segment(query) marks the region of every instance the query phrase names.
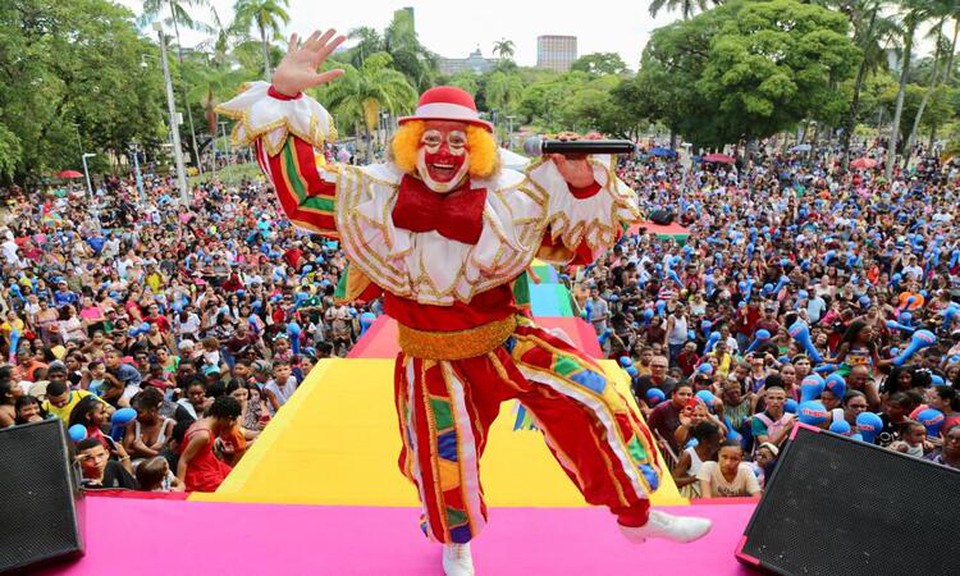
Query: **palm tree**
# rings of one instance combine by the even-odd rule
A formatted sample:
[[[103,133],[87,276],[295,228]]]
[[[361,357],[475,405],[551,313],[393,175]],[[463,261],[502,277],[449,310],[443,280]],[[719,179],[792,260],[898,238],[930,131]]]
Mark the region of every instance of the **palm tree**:
[[[269,82],[272,76],[269,47],[272,38],[282,33],[282,27],[290,23],[290,16],[286,10],[289,6],[289,0],[236,0],[234,7],[235,16],[234,27],[240,33],[247,34],[252,26],[256,26],[259,33],[263,52],[265,80]]]
[[[192,18],[187,8],[193,6],[204,6],[208,5],[208,0],[143,0],[143,12],[139,20],[142,25],[155,21],[162,11],[168,9],[170,15],[162,21],[165,25],[173,25],[177,42],[177,52],[179,65],[180,92],[187,112],[188,124],[190,129],[194,160],[200,173],[203,172],[198,149],[195,129],[191,109],[187,95],[188,88],[182,74],[184,63],[182,47],[179,30],[181,25],[191,30],[209,30],[208,26]]]
[[[893,169],[896,156],[896,150],[902,115],[908,77],[910,69],[914,38],[917,28],[927,19],[930,5],[920,0],[905,0],[903,6],[906,10],[903,19],[903,46],[900,79],[891,131],[889,138],[885,171],[885,176],[888,181],[892,178]]]
[[[652,0],[650,4],[649,11],[652,17],[656,17],[659,12],[664,8],[668,11],[675,11],[680,10],[684,20],[689,19],[697,11],[704,12],[708,10],[708,0]],[[711,4],[716,5],[721,4],[723,0],[713,0]]]
[[[515,54],[515,45],[513,41],[502,37],[499,41],[494,42],[493,53],[503,60],[512,59]]]
[[[346,125],[353,125],[358,122],[363,126],[367,160],[371,160],[371,146],[372,134],[379,124],[381,110],[385,110],[392,114],[404,113],[412,110],[417,100],[417,92],[403,73],[389,67],[392,57],[385,51],[366,56],[363,64],[359,69],[347,64],[342,65],[345,71],[343,77],[320,88],[319,100],[327,103],[340,123]]]
[[[951,48],[950,43],[942,34],[942,30],[948,15],[942,15],[931,31],[935,39],[935,52],[928,86],[924,93],[903,151],[903,166],[908,166],[912,153],[912,149],[916,141],[920,123],[930,98],[936,89],[940,75],[940,64],[943,57]]]
[[[843,124],[842,143],[842,160],[845,166],[849,159],[850,142],[859,115],[861,94],[867,75],[886,66],[886,49],[897,42],[901,31],[895,20],[881,14],[887,0],[865,0],[861,2],[846,3],[840,6],[841,11],[847,14],[854,31],[853,41],[861,51],[862,56],[854,86],[850,109]]]
[[[523,91],[523,82],[518,74],[508,74],[501,71],[495,71],[487,78],[484,91],[487,108],[498,110],[502,113],[509,113],[520,101]]]
[[[358,44],[351,49],[350,54],[349,62],[356,68],[362,67],[367,56],[380,52],[385,50],[383,38],[373,27],[363,26],[349,30],[347,37],[351,40],[357,40]]]

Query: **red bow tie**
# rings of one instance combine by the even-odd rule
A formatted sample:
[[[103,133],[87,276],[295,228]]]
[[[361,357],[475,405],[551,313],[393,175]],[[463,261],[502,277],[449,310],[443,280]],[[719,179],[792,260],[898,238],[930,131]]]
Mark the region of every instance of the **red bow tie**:
[[[422,181],[406,174],[401,180],[397,200],[391,214],[394,226],[414,232],[426,232],[436,230],[441,236],[468,244],[476,244],[480,237],[483,226],[483,212],[487,192],[485,188],[471,189],[468,183],[459,189],[446,194],[439,194],[428,189]]]

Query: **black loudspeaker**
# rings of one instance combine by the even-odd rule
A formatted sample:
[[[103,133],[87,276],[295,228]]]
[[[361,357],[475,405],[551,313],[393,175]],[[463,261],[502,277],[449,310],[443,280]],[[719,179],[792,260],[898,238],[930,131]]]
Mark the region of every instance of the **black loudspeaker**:
[[[960,549],[956,542],[960,521],[956,518],[960,505],[960,471],[806,426],[797,426],[748,525],[736,556],[742,563],[773,573],[792,576],[879,576],[913,574],[929,576],[960,573]]]
[[[14,571],[25,572],[39,564],[82,555],[84,546],[83,529],[83,498],[80,488],[80,476],[79,465],[74,463],[63,424],[59,418],[0,430],[0,572]]]
[[[668,225],[672,223],[675,217],[674,211],[668,210],[654,210],[649,215],[649,219],[656,224],[661,225]]]

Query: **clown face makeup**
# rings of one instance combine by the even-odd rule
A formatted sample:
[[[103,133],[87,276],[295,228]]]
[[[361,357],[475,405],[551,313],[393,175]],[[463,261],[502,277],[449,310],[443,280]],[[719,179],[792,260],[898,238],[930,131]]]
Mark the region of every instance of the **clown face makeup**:
[[[421,178],[432,191],[444,194],[458,187],[466,175],[469,168],[469,153],[467,149],[467,136],[463,124],[455,122],[428,122],[420,142],[417,160],[417,169]]]

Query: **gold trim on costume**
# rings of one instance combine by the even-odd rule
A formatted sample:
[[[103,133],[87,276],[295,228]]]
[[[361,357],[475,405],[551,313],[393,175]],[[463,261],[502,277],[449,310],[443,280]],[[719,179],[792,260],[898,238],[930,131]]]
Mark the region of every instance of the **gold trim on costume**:
[[[485,355],[504,343],[514,332],[517,324],[516,317],[512,316],[469,329],[449,332],[423,331],[399,324],[399,343],[404,354],[419,358],[439,360],[460,360]]]

